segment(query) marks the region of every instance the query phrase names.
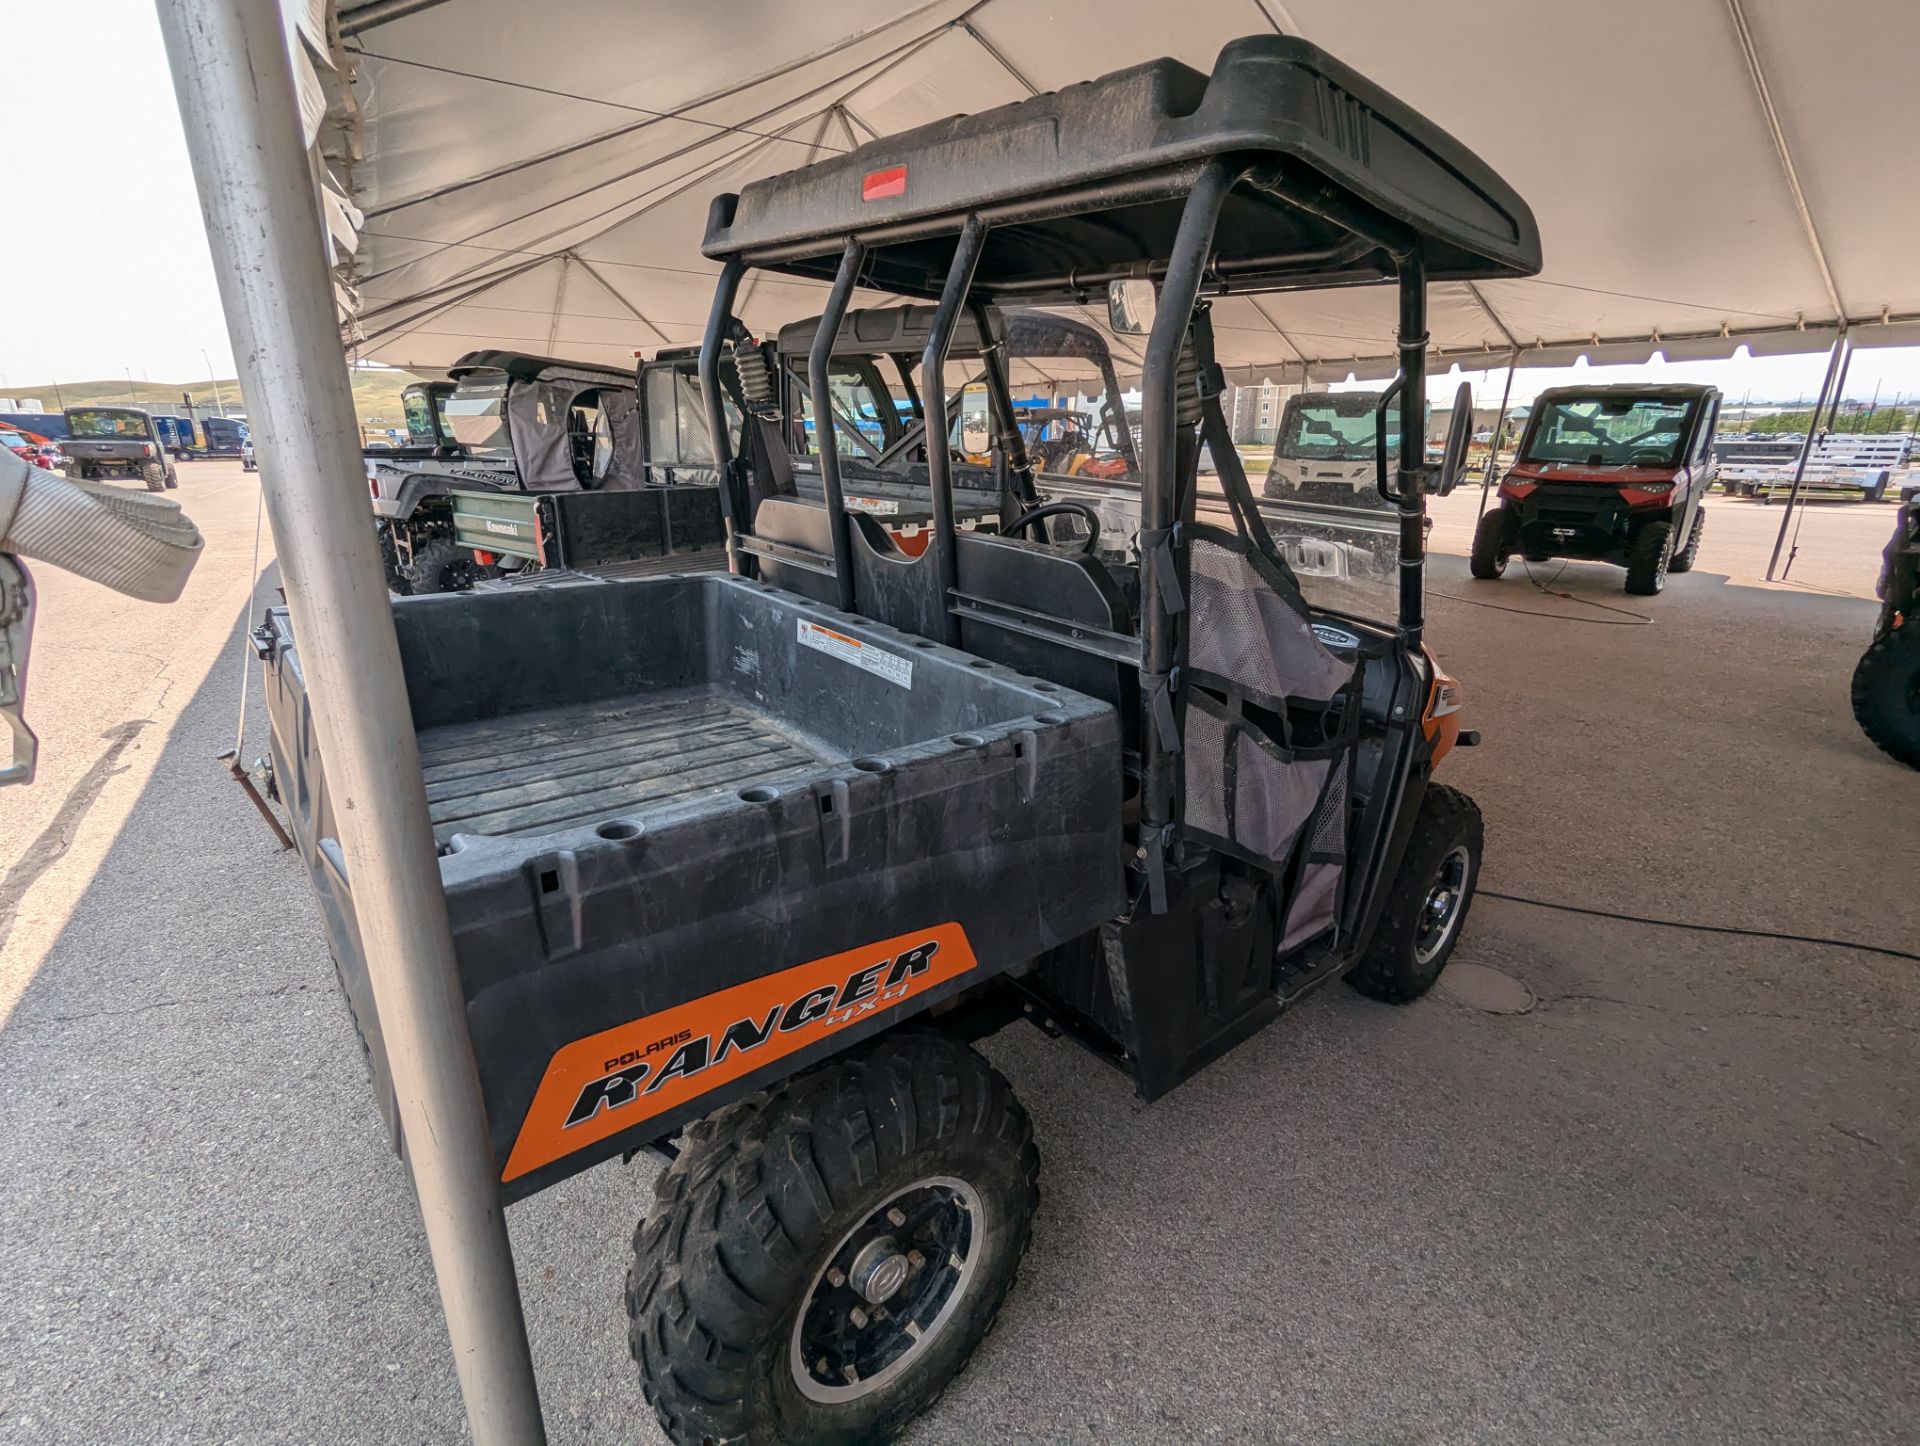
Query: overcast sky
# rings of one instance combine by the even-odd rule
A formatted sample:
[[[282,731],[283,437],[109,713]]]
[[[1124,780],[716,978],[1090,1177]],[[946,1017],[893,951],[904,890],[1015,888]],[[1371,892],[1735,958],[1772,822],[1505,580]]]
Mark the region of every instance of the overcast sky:
[[[0,228],[0,396],[30,384],[123,377],[161,381],[193,381],[208,375],[203,349],[221,377],[233,374],[231,356],[152,0],[0,0],[0,25],[11,73],[0,151],[12,213]],[[1519,373],[1515,401],[1564,380],[1700,380],[1718,383],[1732,399],[1810,395],[1820,386],[1824,356]],[[1861,350],[1852,362],[1847,390],[1851,398],[1920,394],[1920,348]],[[1436,377],[1430,394],[1438,401],[1452,390]],[[1475,388],[1498,392],[1500,373]]]

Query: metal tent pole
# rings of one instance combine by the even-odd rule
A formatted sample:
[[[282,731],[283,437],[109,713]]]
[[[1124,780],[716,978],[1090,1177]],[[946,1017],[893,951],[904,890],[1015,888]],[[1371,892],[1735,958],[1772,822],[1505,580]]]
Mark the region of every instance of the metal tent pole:
[[[262,483],[353,882],[356,911],[403,1125],[407,1150],[473,1437],[482,1446],[544,1442],[535,1382],[424,792],[416,740],[362,475],[358,433],[325,259],[315,185],[305,152],[279,6],[272,0],[158,0],[157,5],[224,306],[260,455]]]
[[[1510,353],[1506,377],[1496,425],[1492,431],[1477,518],[1483,516],[1487,503],[1488,494],[1495,471],[1497,455],[1507,413],[1518,353],[1517,348]]]
[[[1797,503],[1804,474],[1818,433],[1820,417],[1847,344],[1844,329],[1833,343],[1826,372],[1810,418],[1809,426],[1797,461],[1787,504],[1770,558],[1764,580],[1773,581],[1794,509]]]

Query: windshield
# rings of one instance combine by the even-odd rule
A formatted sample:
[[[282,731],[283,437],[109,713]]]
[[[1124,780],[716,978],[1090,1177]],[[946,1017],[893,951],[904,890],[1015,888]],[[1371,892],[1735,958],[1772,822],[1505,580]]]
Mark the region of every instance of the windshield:
[[[124,439],[146,440],[149,435],[149,417],[143,413],[112,410],[89,410],[70,411],[67,415],[70,436],[85,438]]]
[[[1678,464],[1695,405],[1694,401],[1587,397],[1538,402],[1522,461],[1574,463],[1589,466],[1634,465],[1670,467]]]
[[[506,417],[506,378],[496,372],[471,375],[461,380],[445,403],[445,422],[452,439],[472,457],[511,459],[512,453]]]
[[[416,444],[431,445],[438,441],[434,420],[432,398],[426,387],[410,387],[403,392],[402,397],[405,421],[409,440]]]

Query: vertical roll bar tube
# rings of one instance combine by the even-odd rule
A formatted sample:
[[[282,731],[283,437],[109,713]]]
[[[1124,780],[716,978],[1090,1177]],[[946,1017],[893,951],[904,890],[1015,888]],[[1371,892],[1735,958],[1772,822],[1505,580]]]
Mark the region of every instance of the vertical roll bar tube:
[[[1215,160],[1197,178],[1183,209],[1144,357],[1142,383],[1142,534],[1165,534],[1175,522],[1177,369],[1207,262],[1218,217],[1232,182],[1225,162]],[[1141,665],[1143,694],[1165,684],[1177,656],[1176,628],[1165,601],[1178,595],[1177,577],[1164,575],[1175,565],[1170,547],[1142,547]],[[1154,723],[1152,698],[1143,697],[1141,844],[1153,869],[1164,830],[1172,821],[1172,754]]]
[[[234,350],[262,459],[261,477],[353,886],[354,904],[424,1226],[473,1439],[482,1446],[520,1446],[545,1440],[488,1125],[456,963],[405,682],[363,479],[360,444],[281,16],[276,0],[158,0],[157,7]]]
[[[1400,260],[1398,268],[1399,308],[1397,346],[1402,384],[1400,406],[1402,422],[1396,484],[1400,529],[1399,585],[1399,633],[1406,647],[1417,648],[1422,642],[1424,623],[1424,580],[1426,464],[1425,459],[1425,402],[1427,331],[1427,300],[1424,262],[1417,249]]]
[[[746,489],[738,484],[718,372],[720,350],[729,333],[733,306],[744,268],[743,260],[736,255],[723,264],[698,358],[698,374],[713,451],[720,478],[720,494],[730,570],[744,574],[748,560],[739,550],[736,539],[742,532],[751,532],[751,518],[742,515],[746,504]]]
[[[844,611],[853,611],[855,600],[849,527],[842,485],[839,452],[829,385],[831,356],[866,252],[860,240],[850,236],[808,355],[808,378],[826,507],[828,512],[839,608]]]
[[[921,377],[925,384],[922,403],[933,523],[931,545],[940,591],[941,641],[957,647],[959,640],[958,620],[951,611],[951,595],[957,587],[957,547],[953,509],[949,436],[950,422],[944,372],[952,337],[963,309],[987,230],[977,216],[969,216],[960,234],[921,360]]]

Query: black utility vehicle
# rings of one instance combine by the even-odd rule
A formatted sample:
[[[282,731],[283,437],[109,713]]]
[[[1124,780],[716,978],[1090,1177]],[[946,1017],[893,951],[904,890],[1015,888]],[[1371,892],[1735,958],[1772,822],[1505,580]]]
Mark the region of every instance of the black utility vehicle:
[[[639,396],[633,375],[584,364],[488,350],[465,355],[449,372],[450,382],[411,388],[406,398],[409,444],[400,448],[372,448],[363,453],[391,591],[404,595],[465,590],[482,578],[602,562],[615,547],[622,561],[647,558],[664,568],[718,564],[721,538],[718,502],[710,485],[681,496],[651,485],[643,458]]]
[[[177,471],[168,453],[167,444],[151,413],[135,408],[93,406],[66,408],[64,415],[69,435],[61,441],[65,475],[74,480],[100,480],[123,477],[143,481],[150,492],[177,487]]]
[[[1855,717],[1869,739],[1893,758],[1920,769],[1920,497],[1910,497],[1902,503],[1895,528],[1886,550],[1877,592],[1882,604],[1872,643],[1858,663],[1852,679],[1851,696]]]
[[[1471,574],[1486,581],[1499,578],[1516,551],[1531,561],[1562,557],[1611,562],[1626,568],[1625,591],[1645,595],[1660,593],[1668,572],[1688,572],[1696,560],[1705,524],[1703,501],[1716,479],[1713,439],[1720,403],[1720,392],[1704,385],[1625,385],[1547,389],[1536,398],[1515,461],[1500,483],[1500,504],[1486,512],[1478,525],[1471,555]]]
[[[673,1157],[637,1235],[625,1292],[641,1385],[672,1440],[766,1442],[885,1440],[941,1391],[992,1324],[1029,1240],[1039,1162],[1027,1113],[969,1040],[1023,1017],[1081,1043],[1150,1099],[1167,1092],[1329,979],[1394,1002],[1428,990],[1457,940],[1480,867],[1481,819],[1470,800],[1430,777],[1460,733],[1460,691],[1423,646],[1424,497],[1452,483],[1465,453],[1464,407],[1437,476],[1412,428],[1375,478],[1391,513],[1337,513],[1256,501],[1226,433],[1208,295],[1379,281],[1397,287],[1400,373],[1386,395],[1424,396],[1428,283],[1537,272],[1538,236],[1526,205],[1476,157],[1404,105],[1305,42],[1268,35],[1229,44],[1210,77],[1165,59],[975,116],[939,122],[715,199],[703,248],[722,270],[699,367],[736,572],[398,600],[394,608],[504,1200],[515,1200],[597,1162],[650,1145]],[[1020,435],[1001,349],[982,354],[1007,506],[1000,536],[956,527],[952,454],[926,448],[931,544],[910,557],[874,518],[851,509],[838,447],[819,451],[821,501],[738,465],[725,415],[724,364],[742,333],[730,313],[750,268],[833,280],[807,370],[815,434],[833,436],[832,345],[856,285],[936,302],[919,373],[941,378],[959,322],[981,304],[1095,303],[1106,290],[1119,327],[1147,316],[1140,467],[1128,529],[1108,529],[1094,505],[1042,494]],[[290,625],[277,608],[262,629],[277,776],[382,1093],[388,1074]],[[948,438],[946,386],[922,387],[926,436]],[[1196,469],[1204,438],[1222,470],[1203,496]],[[1207,1315],[1167,1281],[1169,1308]]]

